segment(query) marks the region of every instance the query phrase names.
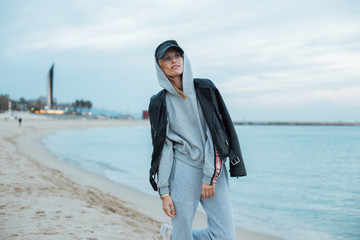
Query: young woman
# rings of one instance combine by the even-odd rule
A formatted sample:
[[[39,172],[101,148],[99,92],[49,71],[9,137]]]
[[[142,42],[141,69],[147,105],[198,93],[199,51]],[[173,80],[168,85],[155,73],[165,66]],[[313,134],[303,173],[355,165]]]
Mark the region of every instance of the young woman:
[[[153,186],[154,190],[158,190],[162,201],[162,207],[166,215],[171,217],[172,228],[164,223],[160,229],[163,239],[183,240],[198,239],[218,239],[231,240],[236,239],[235,229],[229,190],[229,177],[225,163],[229,159],[230,170],[231,176],[245,176],[246,172],[242,157],[236,132],[228,112],[220,94],[213,83],[206,79],[194,79],[190,63],[182,48],[173,40],[168,40],[159,45],[155,52],[155,66],[159,83],[163,90],[151,98],[149,108],[153,145],[153,150],[150,174],[150,181]],[[199,201],[208,216],[208,227],[204,229],[192,229],[192,223]]]

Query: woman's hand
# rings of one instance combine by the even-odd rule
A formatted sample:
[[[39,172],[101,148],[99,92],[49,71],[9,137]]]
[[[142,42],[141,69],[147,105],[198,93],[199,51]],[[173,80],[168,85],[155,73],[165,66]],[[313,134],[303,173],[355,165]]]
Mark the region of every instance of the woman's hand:
[[[211,197],[214,196],[215,192],[215,185],[210,185],[203,183],[202,184],[202,199],[206,199]]]
[[[173,218],[176,217],[175,212],[174,204],[173,203],[172,199],[170,195],[167,196],[162,199],[162,208],[166,215]]]

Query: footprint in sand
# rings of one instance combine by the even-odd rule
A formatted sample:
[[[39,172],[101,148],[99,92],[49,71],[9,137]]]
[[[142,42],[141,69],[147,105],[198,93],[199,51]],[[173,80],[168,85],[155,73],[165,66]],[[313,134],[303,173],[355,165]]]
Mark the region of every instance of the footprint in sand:
[[[45,217],[46,216],[45,211],[38,211],[35,213],[41,217]]]

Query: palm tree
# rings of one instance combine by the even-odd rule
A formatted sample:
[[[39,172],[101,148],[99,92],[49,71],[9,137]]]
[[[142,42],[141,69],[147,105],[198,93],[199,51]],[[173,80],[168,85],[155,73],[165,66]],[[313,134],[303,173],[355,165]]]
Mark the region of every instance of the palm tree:
[[[76,100],[74,106],[75,106],[75,110],[77,114],[82,114],[82,112],[83,108],[87,108],[89,113],[92,106],[92,103],[89,101],[85,101],[82,99],[80,100]]]

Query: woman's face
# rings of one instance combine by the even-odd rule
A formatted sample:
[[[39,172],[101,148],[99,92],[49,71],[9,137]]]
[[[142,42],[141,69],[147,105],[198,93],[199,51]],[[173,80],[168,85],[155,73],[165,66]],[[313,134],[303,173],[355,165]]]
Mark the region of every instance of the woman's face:
[[[163,71],[166,76],[171,79],[174,78],[181,76],[183,72],[183,58],[181,54],[177,51],[173,49],[168,49],[164,54],[162,58],[158,60],[159,65]]]

